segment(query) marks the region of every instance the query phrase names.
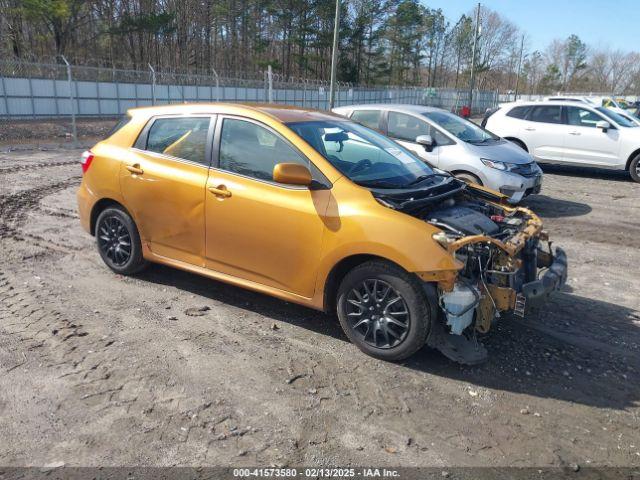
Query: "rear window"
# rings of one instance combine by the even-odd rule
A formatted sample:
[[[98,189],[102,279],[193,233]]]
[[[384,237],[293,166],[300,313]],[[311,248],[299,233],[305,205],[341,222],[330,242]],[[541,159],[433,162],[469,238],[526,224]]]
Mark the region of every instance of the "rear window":
[[[355,110],[352,115],[351,119],[357,122],[362,124],[367,127],[378,130],[380,121],[381,113],[383,113],[379,110]]]
[[[524,119],[527,115],[531,109],[531,107],[529,106],[519,106],[511,109],[506,115],[507,116],[519,119]]]

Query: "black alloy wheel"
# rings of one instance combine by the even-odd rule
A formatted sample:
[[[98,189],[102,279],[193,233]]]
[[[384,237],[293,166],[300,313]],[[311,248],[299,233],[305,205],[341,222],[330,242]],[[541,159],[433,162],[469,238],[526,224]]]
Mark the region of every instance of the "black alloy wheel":
[[[142,246],[138,230],[131,216],[121,206],[113,206],[107,208],[100,213],[96,221],[95,234],[99,253],[103,260],[114,272],[125,275],[131,275],[144,269],[147,265],[142,253]]]
[[[125,265],[131,257],[132,248],[131,235],[120,218],[114,214],[103,219],[97,231],[98,245],[101,251],[110,261],[115,267],[121,267]]]
[[[427,292],[432,290],[415,275],[388,261],[375,259],[356,266],[346,274],[340,283],[336,296],[337,316],[346,335],[360,350],[374,357],[389,361],[397,361],[407,358],[423,347],[427,338],[435,312],[433,301]]]
[[[347,294],[346,313],[350,327],[363,341],[372,347],[386,349],[395,347],[404,340],[409,330],[411,319],[406,302],[399,292],[388,283],[382,280],[374,278],[364,280]]]

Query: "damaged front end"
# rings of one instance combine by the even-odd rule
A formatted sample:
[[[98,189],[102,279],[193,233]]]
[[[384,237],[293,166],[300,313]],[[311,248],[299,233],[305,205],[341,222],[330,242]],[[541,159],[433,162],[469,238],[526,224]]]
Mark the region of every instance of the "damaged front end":
[[[437,303],[439,307],[439,322],[433,322],[428,344],[442,351],[446,356],[460,363],[473,364],[482,362],[487,356],[486,350],[477,340],[476,332],[487,333],[495,321],[507,312],[523,317],[531,308],[543,302],[550,293],[565,284],[567,276],[567,257],[561,248],[553,249],[540,219],[527,208],[509,207],[504,196],[474,185],[463,185],[452,179],[443,183],[440,189],[409,192],[373,192],[380,203],[412,215],[440,229],[432,238],[463,265],[458,272],[437,278]],[[423,280],[435,280],[425,273]]]

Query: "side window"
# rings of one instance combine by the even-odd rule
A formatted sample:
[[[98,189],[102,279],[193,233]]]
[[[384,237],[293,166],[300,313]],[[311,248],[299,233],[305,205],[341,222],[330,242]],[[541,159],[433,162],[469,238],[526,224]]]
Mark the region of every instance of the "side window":
[[[388,112],[388,136],[396,139],[415,142],[417,136],[430,134],[429,127],[427,123],[416,118],[410,115],[396,112]]]
[[[549,123],[557,124],[562,123],[561,114],[561,106],[534,106],[529,116],[528,120],[536,122]]]
[[[519,119],[524,119],[530,111],[531,107],[527,106],[519,106],[512,108],[508,113],[507,111],[506,116]]]
[[[379,110],[357,110],[352,113],[351,119],[362,124],[367,127],[374,129],[379,130],[380,117],[382,112]]]
[[[453,141],[444,134],[434,127],[430,125],[429,133],[432,137],[435,142],[435,146],[441,146],[452,145],[456,142]]]
[[[310,167],[309,161],[282,140],[279,136],[265,128],[254,123],[237,119],[227,118],[223,120],[220,144],[220,168],[232,172],[262,180],[273,181],[273,168],[280,163],[297,163]]]
[[[161,118],[154,121],[149,130],[147,141],[146,150],[196,162],[205,165],[209,165],[205,155],[210,117],[201,117],[187,118],[181,117],[179,118]]]
[[[582,108],[574,107],[567,107],[567,123],[570,125],[586,127],[591,127],[595,128],[597,122],[603,120],[600,116],[593,112]]]

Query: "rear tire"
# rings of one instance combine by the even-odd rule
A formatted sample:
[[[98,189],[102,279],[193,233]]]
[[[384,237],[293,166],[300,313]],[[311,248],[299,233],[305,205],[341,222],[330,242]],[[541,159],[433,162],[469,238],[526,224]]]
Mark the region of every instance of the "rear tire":
[[[115,272],[122,275],[132,275],[144,269],[149,264],[143,259],[141,240],[135,223],[129,214],[123,209],[119,207],[109,207],[100,213],[96,221],[95,234],[99,253],[106,265]]]
[[[341,326],[348,337],[360,350],[373,357],[389,361],[397,361],[407,358],[424,346],[431,326],[431,310],[427,296],[420,281],[414,276],[397,266],[387,262],[374,260],[362,264],[354,268],[343,278],[337,293],[337,311]]]
[[[457,172],[453,174],[457,178],[468,183],[474,183],[482,186],[483,184],[481,180],[475,175],[471,173],[467,172]]]
[[[640,154],[637,154],[630,163],[629,168],[629,172],[631,176],[632,179],[636,182],[640,183]]]

